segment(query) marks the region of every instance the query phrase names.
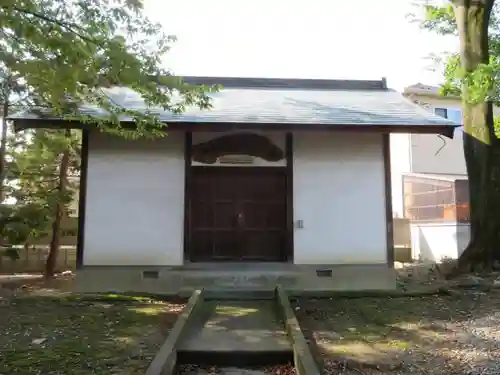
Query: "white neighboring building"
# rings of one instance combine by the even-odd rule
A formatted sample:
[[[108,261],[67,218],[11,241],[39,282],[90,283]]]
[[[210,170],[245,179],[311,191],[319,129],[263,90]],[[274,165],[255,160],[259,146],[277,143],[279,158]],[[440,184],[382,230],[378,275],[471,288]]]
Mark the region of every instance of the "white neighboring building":
[[[412,254],[414,258],[437,261],[444,257],[456,258],[463,251],[469,240],[467,174],[463,151],[462,127],[457,127],[453,139],[431,134],[391,134],[391,170],[393,202],[393,212],[395,217],[405,217],[411,219]],[[462,112],[460,98],[439,96],[439,87],[417,84],[405,88],[403,95],[433,113],[462,125]]]

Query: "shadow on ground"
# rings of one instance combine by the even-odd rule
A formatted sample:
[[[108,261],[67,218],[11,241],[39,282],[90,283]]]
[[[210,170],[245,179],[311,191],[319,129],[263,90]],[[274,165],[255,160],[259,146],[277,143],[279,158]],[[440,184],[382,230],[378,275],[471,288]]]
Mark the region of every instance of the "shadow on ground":
[[[398,298],[370,298],[313,300],[302,299],[294,302],[296,313],[306,336],[309,340],[316,355],[324,363],[328,373],[334,374],[351,369],[355,374],[362,370],[368,373],[429,374],[500,374],[500,295],[498,291],[485,292],[475,291],[464,291],[459,294],[451,296],[404,297]]]

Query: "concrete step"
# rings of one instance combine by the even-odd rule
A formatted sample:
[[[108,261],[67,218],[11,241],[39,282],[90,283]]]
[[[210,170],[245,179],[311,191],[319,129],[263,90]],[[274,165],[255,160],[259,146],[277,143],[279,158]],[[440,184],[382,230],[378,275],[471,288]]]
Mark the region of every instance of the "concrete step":
[[[275,288],[259,288],[261,289],[254,288],[236,287],[231,288],[208,288],[204,290],[204,299],[207,300],[230,301],[248,301],[275,300]]]

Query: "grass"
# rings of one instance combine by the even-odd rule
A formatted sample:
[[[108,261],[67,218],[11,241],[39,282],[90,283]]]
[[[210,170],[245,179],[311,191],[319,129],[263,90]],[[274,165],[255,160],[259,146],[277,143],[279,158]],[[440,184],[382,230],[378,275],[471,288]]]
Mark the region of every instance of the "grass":
[[[236,317],[244,316],[255,313],[257,313],[260,311],[256,308],[251,308],[240,306],[217,305],[215,311],[216,309],[216,313],[220,315],[224,315]]]
[[[141,297],[114,295],[88,296],[75,295],[62,296],[20,296],[0,301],[0,374],[42,374],[46,375],[73,374],[135,374],[144,372],[168,334],[183,307],[182,304],[157,301]],[[35,343],[36,338],[45,340],[40,344]]]

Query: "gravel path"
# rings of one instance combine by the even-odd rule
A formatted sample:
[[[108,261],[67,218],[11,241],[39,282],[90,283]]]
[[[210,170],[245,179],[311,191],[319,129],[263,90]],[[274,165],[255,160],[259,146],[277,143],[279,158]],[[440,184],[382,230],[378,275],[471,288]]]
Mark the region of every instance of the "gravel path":
[[[479,375],[500,374],[500,306],[496,306],[500,301],[499,294],[496,292],[496,298],[491,298],[494,296],[483,295],[478,300],[479,306],[471,310],[470,317],[466,320],[458,322],[452,322],[448,323],[449,329],[456,334],[456,342],[454,350],[452,350],[455,355],[455,360],[464,366],[462,374]]]

